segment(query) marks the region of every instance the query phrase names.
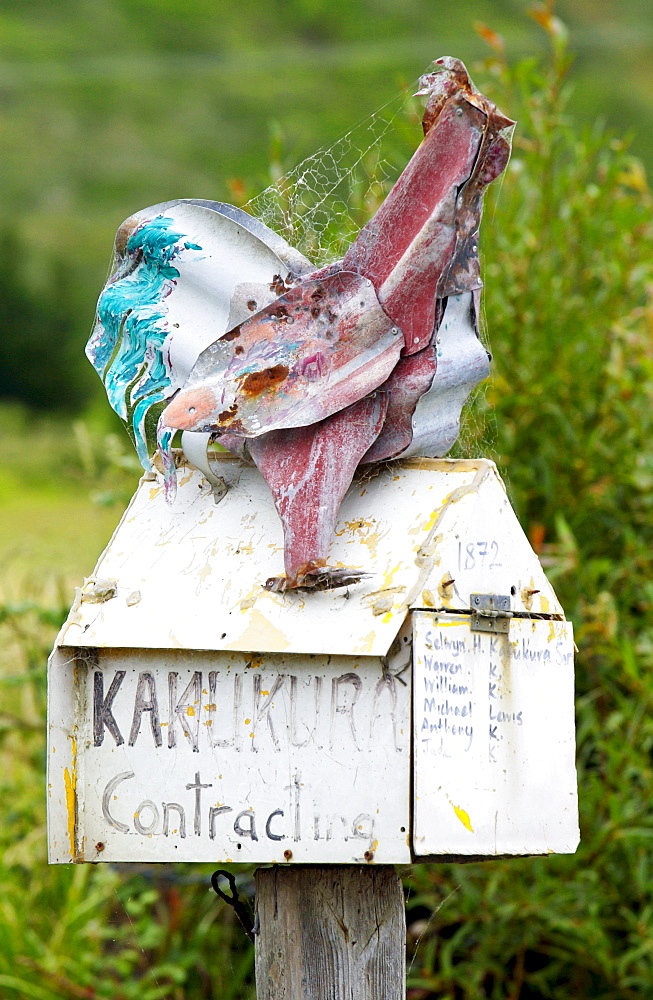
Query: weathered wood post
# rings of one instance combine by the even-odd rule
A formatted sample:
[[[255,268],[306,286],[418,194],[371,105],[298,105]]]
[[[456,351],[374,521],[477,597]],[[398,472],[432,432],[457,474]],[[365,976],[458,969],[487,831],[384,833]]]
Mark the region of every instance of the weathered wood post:
[[[457,437],[461,407],[471,388],[487,375],[490,361],[478,337],[478,236],[483,190],[507,163],[511,122],[474,89],[461,62],[446,57],[422,78],[425,138],[390,194],[340,262],[320,271],[261,223],[229,205],[191,200],[161,204],[129,218],[117,232],[115,268],[102,295],[88,352],[117,411],[128,421],[148,471],[93,574],[80,591],[56,643],[49,669],[49,840],[51,861],[200,861],[272,864],[257,873],[256,985],[260,1000],[397,1000],[404,993],[404,911],[400,884],[392,866],[420,861],[570,852],[578,842],[573,710],[573,641],[570,626],[510,506],[494,465],[485,459],[448,461],[443,456]],[[160,409],[157,467],[150,467],[148,431],[155,405]],[[176,429],[182,431],[181,451],[170,447]],[[212,434],[223,451],[206,454]]]
[[[334,998],[357,998],[361,1000],[401,1000],[405,995],[405,912],[401,880],[392,866],[302,866],[261,868],[256,872],[256,890],[259,931],[256,941],[256,976],[258,1000],[279,1000],[290,997],[305,1000],[330,1000]]]

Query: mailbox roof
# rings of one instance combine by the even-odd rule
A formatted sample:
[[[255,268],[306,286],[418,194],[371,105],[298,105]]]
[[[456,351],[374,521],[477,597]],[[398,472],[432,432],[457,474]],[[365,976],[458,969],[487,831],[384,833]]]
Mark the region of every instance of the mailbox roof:
[[[99,561],[90,583],[80,591],[58,639],[60,646],[204,649],[271,653],[386,655],[410,608],[469,609],[471,593],[509,594],[513,611],[544,615],[563,615],[559,603],[515,516],[493,462],[485,460],[408,459],[359,473],[342,504],[330,555],[332,563],[362,568],[370,576],[351,588],[313,594],[277,594],[264,590],[265,579],[281,572],[283,561],[282,530],[267,487],[257,470],[228,455],[218,460],[218,471],[232,486],[217,505],[202,474],[181,461],[175,505],[166,505],[160,479],[145,476]]]

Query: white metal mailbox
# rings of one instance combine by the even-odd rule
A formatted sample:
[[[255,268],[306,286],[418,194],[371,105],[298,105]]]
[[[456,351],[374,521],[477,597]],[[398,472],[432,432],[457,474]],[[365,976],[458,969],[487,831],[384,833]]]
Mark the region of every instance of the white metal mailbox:
[[[268,592],[262,583],[282,568],[282,533],[266,485],[257,471],[226,455],[218,470],[233,487],[217,505],[203,476],[182,461],[176,503],[167,507],[159,478],[145,477],[60,633],[49,667],[49,840],[51,861],[407,862],[421,858],[573,853],[578,842],[573,703],[573,638],[559,604],[515,516],[491,461],[408,459],[359,475],[342,504],[330,561],[368,571],[365,581],[347,590],[310,594]]]

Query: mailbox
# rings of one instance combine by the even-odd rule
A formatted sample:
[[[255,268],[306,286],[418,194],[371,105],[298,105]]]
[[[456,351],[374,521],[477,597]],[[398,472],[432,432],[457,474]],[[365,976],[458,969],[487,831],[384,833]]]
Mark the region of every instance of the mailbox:
[[[178,454],[178,493],[173,507],[165,505],[160,474],[146,474],[91,577],[78,592],[49,664],[49,861],[385,863],[573,852],[579,842],[574,742],[572,629],[512,509],[494,465],[486,460],[409,459],[358,473],[342,505],[330,557],[332,565],[358,566],[368,575],[354,587],[317,593],[273,593],[262,586],[282,566],[283,540],[268,488],[257,470],[226,454],[213,459],[230,489],[217,503],[205,478]]]

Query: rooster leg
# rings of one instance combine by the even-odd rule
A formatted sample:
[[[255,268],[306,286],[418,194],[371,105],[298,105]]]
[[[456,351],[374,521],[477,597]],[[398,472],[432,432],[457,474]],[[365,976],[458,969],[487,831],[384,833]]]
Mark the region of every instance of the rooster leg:
[[[250,455],[271,489],[276,509],[283,524],[285,577],[272,577],[266,583],[266,589],[278,592],[292,589],[319,590],[348,585],[361,579],[366,574],[347,567],[328,567],[326,560],[340,505],[361,459],[381,431],[388,406],[388,394],[376,392],[318,423],[303,427],[273,431],[249,441]]]

